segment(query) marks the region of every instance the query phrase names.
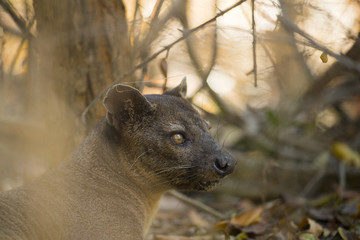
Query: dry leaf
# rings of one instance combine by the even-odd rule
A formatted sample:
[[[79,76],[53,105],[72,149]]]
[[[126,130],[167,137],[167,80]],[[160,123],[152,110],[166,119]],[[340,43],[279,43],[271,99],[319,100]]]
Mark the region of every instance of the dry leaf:
[[[328,61],[328,57],[327,53],[323,52],[322,53],[320,56],[320,60],[321,59],[323,63],[327,63]]]
[[[230,220],[228,220],[222,221],[217,223],[215,227],[216,230],[222,230],[227,232],[231,235],[237,234],[238,233],[242,231],[242,227],[245,227],[255,223],[258,223],[260,221],[263,214],[264,208],[263,206],[260,206],[253,209],[244,212],[236,216]]]
[[[244,212],[239,215],[235,216],[234,218],[230,220],[230,223],[233,224],[241,226],[248,226],[251,224],[256,223],[260,221],[263,214],[264,209],[262,205],[258,207]]]
[[[306,231],[306,232],[311,234],[317,237],[320,236],[323,232],[323,227],[315,221],[309,218],[305,218],[299,223],[298,228],[300,230]]]
[[[227,225],[228,225],[228,221],[221,221],[217,223],[214,227],[215,230],[222,230],[226,229]]]

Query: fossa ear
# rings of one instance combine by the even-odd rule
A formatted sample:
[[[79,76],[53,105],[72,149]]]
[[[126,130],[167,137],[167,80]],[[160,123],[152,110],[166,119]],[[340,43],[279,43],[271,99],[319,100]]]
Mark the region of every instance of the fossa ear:
[[[130,121],[130,122],[141,121],[143,116],[147,114],[151,111],[152,107],[151,103],[136,89],[132,87],[126,85],[120,84],[116,84],[110,88],[107,92],[103,102],[105,107],[107,111],[106,117],[109,124],[114,126],[123,123]]]
[[[178,86],[172,89],[165,92],[164,95],[171,95],[173,96],[185,98],[186,97],[187,89],[186,77],[184,77],[181,82]]]

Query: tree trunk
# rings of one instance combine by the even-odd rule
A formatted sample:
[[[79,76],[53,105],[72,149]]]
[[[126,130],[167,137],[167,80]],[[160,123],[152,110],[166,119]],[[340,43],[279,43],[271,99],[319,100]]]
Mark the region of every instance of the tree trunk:
[[[118,79],[119,75],[130,68],[130,51],[124,3],[120,0],[64,0],[60,1],[52,0],[34,0],[34,7],[37,24],[37,39],[35,43],[36,53],[31,61],[36,61],[37,68],[31,76],[34,96],[33,110],[37,113],[37,117],[49,131],[45,137],[49,140],[49,153],[55,162],[59,160],[69,153],[80,142],[88,128],[84,127],[80,119],[81,114],[88,104],[107,86]],[[91,111],[87,118],[89,128],[103,115],[102,104],[98,103]]]

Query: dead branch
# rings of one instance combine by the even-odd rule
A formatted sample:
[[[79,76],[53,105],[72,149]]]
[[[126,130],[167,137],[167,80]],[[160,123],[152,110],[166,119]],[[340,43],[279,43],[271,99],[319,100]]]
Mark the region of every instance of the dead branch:
[[[254,82],[254,86],[257,87],[257,68],[256,51],[256,32],[255,15],[255,0],[253,0],[251,1],[252,13],[252,27],[253,45],[253,52],[252,50],[253,56],[253,64]]]
[[[155,59],[161,54],[165,52],[170,50],[173,46],[182,41],[188,38],[189,36],[213,22],[219,17],[223,16],[226,13],[245,2],[247,0],[242,0],[237,2],[228,8],[222,11],[221,11],[212,18],[196,27],[190,30],[186,31],[184,31],[183,36],[179,38],[171,43],[167,45],[146,59],[141,63],[137,65],[119,77],[113,84],[119,83],[121,80],[129,76],[135,72],[137,70],[142,68]],[[83,123],[86,123],[86,116],[88,112],[96,102],[97,102],[103,97],[106,92],[111,86],[108,86],[99,93],[90,103],[85,109],[81,115],[81,120],[82,118]]]
[[[16,63],[19,59],[22,49],[26,41],[25,37],[24,39],[23,37],[21,41],[20,43],[21,44],[19,44],[14,57],[10,65],[9,70],[9,74],[11,75],[13,73]]]
[[[328,83],[333,79],[337,77],[342,75],[348,71],[348,68],[343,64],[339,62],[335,62],[326,72],[322,74],[312,86],[308,90],[305,96],[308,97],[315,95],[322,89],[327,86]],[[360,33],[358,33],[358,35],[352,47],[346,52],[344,56],[354,61],[359,61],[360,59]]]
[[[156,20],[157,20],[162,6],[164,2],[164,0],[158,0],[155,5],[155,6],[151,15],[152,23]]]
[[[146,65],[157,57],[164,52],[169,50],[170,49],[175,45],[180,42],[186,39],[195,32],[203,28],[209,24],[213,22],[219,17],[223,15],[229,11],[245,2],[247,0],[241,0],[231,6],[225,10],[224,10],[220,12],[215,16],[202,24],[192,29],[183,32],[183,36],[179,38],[171,43],[167,45],[149,57],[147,59],[119,77],[119,79],[113,83],[118,83],[122,79],[129,76],[139,69]]]
[[[3,30],[5,32],[11,33],[13,35],[18,36],[20,37],[24,35],[22,32],[17,29],[13,27],[11,27],[7,25],[3,22],[0,21],[0,26]]]
[[[27,25],[25,19],[20,15],[14,7],[12,3],[8,0],[0,0],[0,6],[8,13],[19,28],[25,35],[29,37],[33,37],[29,30],[31,28],[27,27]]]
[[[356,63],[350,58],[346,56],[339,54],[336,53],[319,43],[315,40],[308,34],[299,28],[296,24],[292,22],[292,20],[285,16],[278,16],[279,19],[281,23],[290,28],[295,32],[297,33],[309,41],[313,47],[319,50],[324,52],[333,57],[340,63],[344,66],[350,70],[360,73],[360,66]]]
[[[196,208],[213,216],[218,219],[225,219],[226,217],[227,216],[217,211],[201,202],[194,199],[190,198],[183,194],[177,191],[173,190],[168,192],[170,195],[182,201],[183,202]]]

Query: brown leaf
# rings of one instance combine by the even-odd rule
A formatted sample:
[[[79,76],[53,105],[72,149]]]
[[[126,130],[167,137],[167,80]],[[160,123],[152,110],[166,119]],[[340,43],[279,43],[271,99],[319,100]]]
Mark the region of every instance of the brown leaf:
[[[230,220],[226,220],[224,221],[218,222],[214,228],[216,229],[214,230],[221,230],[227,233],[232,236],[235,236],[242,232],[244,232],[244,227],[246,227],[252,224],[257,223],[260,221],[263,214],[264,208],[265,207],[261,206],[250,210],[248,210],[236,216]],[[266,230],[266,227],[260,226],[261,225],[254,227],[252,230],[250,227],[248,232],[252,232],[254,233],[258,232],[262,232]]]
[[[231,224],[233,224],[241,226],[249,226],[250,224],[257,223],[260,221],[263,214],[264,209],[263,206],[260,206],[255,208],[244,212],[236,216],[232,219],[230,221]]]
[[[217,223],[214,227],[215,230],[222,230],[226,229],[228,222],[229,221],[221,221]]]
[[[315,221],[309,218],[305,218],[299,223],[298,228],[299,230],[306,231],[306,233],[308,233],[312,234],[317,237],[321,235],[323,232],[323,227]]]

